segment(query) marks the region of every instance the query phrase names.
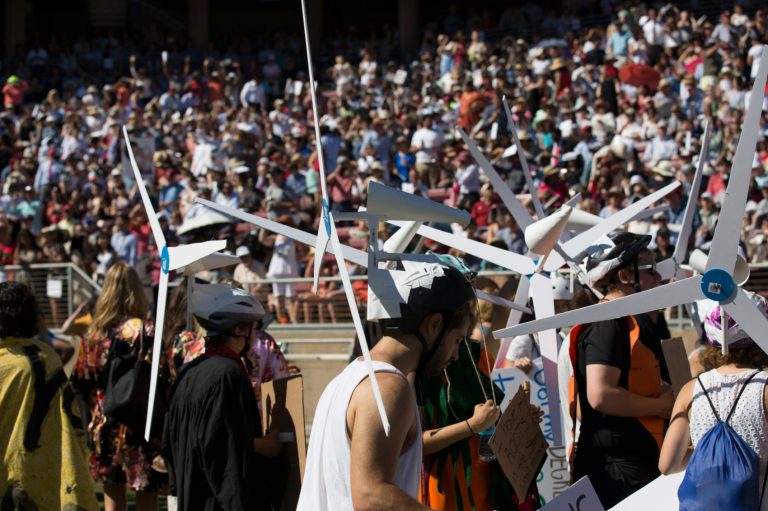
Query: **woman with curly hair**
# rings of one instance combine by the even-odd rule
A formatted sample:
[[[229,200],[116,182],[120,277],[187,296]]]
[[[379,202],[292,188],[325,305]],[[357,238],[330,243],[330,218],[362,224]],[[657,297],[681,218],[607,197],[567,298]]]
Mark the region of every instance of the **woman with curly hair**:
[[[81,353],[73,377],[73,383],[90,407],[92,416],[89,429],[92,451],[90,459],[92,477],[96,482],[104,485],[105,511],[122,511],[126,509],[126,484],[136,492],[136,510],[156,509],[158,487],[162,476],[151,469],[155,457],[159,455],[159,447],[153,442],[145,442],[142,431],[134,431],[104,413],[105,384],[110,360],[115,354],[124,354],[135,350],[136,343],[152,343],[154,325],[148,320],[149,308],[142,284],[137,273],[130,265],[121,262],[112,266],[106,274],[101,294],[96,304],[94,319],[81,344]],[[160,377],[167,378],[162,359]],[[151,360],[151,347],[144,355]]]

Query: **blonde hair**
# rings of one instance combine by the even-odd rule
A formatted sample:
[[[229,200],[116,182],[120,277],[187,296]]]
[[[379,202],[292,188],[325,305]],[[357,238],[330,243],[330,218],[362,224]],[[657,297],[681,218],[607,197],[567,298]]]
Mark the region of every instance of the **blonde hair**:
[[[137,273],[131,266],[123,262],[119,262],[112,266],[107,272],[101,293],[96,304],[94,318],[88,332],[102,335],[122,321],[132,318],[147,319],[149,310],[143,286]]]

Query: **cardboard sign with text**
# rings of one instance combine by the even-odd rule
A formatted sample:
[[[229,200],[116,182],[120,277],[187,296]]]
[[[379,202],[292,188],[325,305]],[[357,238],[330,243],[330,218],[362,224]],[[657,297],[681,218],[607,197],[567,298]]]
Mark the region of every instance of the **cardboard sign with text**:
[[[680,390],[686,383],[692,379],[690,365],[682,337],[676,337],[662,341],[661,345],[663,353],[669,372],[674,396],[677,396]]]
[[[270,429],[276,429],[280,431],[281,440],[283,444],[283,454],[286,458],[290,466],[290,474],[282,504],[282,509],[294,509],[297,505],[305,468],[306,454],[305,421],[303,395],[303,382],[301,374],[263,383],[261,389],[262,412],[263,416],[262,425],[264,432]]]
[[[527,373],[517,368],[502,368],[498,363],[492,373],[492,378],[494,382],[505,394],[500,407],[504,411],[522,383],[530,382],[530,402],[545,411],[542,421],[539,425],[545,438],[550,445],[547,459],[536,480],[540,498],[542,504],[551,501],[567,488],[570,480],[570,476],[565,447],[554,445],[553,424],[551,415],[547,389],[544,380],[544,372],[542,358],[532,360],[532,369]]]
[[[529,399],[521,387],[510,402],[498,423],[489,444],[501,466],[504,473],[510,482],[519,500],[523,500],[527,495],[529,487],[534,481],[546,458],[548,445],[538,425],[531,414]]]
[[[605,511],[588,477],[584,476],[573,485],[551,502],[542,507],[540,511]]]

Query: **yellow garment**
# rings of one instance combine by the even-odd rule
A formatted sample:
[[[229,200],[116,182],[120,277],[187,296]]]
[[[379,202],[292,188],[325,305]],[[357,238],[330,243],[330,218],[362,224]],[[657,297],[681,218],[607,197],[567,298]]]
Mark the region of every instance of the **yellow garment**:
[[[19,509],[36,509],[41,511],[78,510],[97,510],[98,506],[88,467],[84,430],[75,429],[70,414],[77,423],[81,421],[66,384],[51,385],[51,398],[43,407],[44,414],[35,446],[27,450],[25,439],[33,414],[36,392],[41,387],[28,352],[36,353],[44,368],[46,382],[52,382],[61,368],[60,360],[50,346],[35,340],[16,338],[0,339],[0,452],[2,459],[0,466],[0,504],[8,503]],[[26,501],[30,507],[23,506]]]

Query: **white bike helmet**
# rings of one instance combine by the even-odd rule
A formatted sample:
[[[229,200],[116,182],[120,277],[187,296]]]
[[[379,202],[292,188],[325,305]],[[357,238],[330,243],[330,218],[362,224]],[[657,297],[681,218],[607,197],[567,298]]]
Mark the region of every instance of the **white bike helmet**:
[[[243,290],[223,284],[207,284],[194,287],[191,303],[191,312],[210,337],[224,334],[228,332],[236,325],[240,323],[253,323],[265,319],[266,313],[262,305],[254,298]]]

